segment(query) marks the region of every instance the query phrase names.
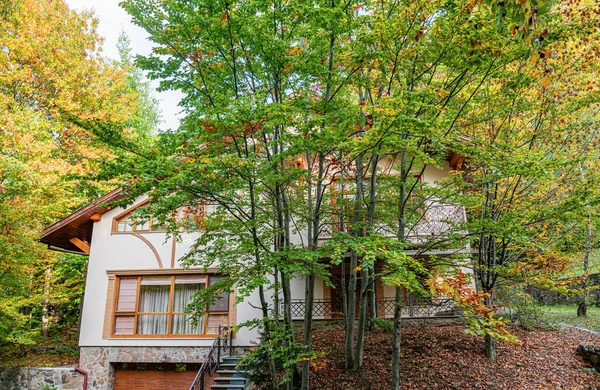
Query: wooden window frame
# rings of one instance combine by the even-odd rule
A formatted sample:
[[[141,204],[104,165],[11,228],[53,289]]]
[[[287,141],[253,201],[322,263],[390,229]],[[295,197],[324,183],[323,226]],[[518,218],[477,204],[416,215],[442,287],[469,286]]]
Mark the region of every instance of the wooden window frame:
[[[150,276],[170,278],[170,292],[169,297],[168,312],[139,312],[139,297],[140,293],[141,279],[151,275],[119,275],[115,276],[115,290],[114,303],[110,327],[111,331],[111,338],[125,338],[154,339],[158,338],[162,339],[169,338],[195,339],[212,338],[216,337],[217,333],[206,333],[207,329],[209,315],[230,315],[230,311],[206,311],[202,317],[204,334],[172,334],[172,325],[173,315],[186,314],[183,312],[173,312],[175,282],[175,278],[182,275],[178,274],[165,274],[161,275],[155,274]],[[167,334],[137,334],[138,320],[138,315],[167,315]],[[134,279],[137,278],[136,294],[134,311],[122,312],[118,312],[118,300],[121,287],[120,283],[121,279]],[[117,317],[130,317],[133,316],[134,324],[134,329],[133,334],[115,334],[115,326]],[[205,288],[208,288],[210,281],[210,276],[219,276],[214,274],[197,273],[191,274],[186,272],[186,275],[201,276],[205,276]],[[231,294],[227,294],[227,306],[229,309]]]
[[[138,224],[132,224],[132,231],[119,231],[118,226],[120,221],[127,218],[131,214],[139,208],[146,206],[150,202],[150,198],[138,203],[138,204],[114,217],[112,223],[112,228],[111,230],[112,234],[124,234],[147,233],[165,233],[166,230],[162,227],[156,229],[152,229],[152,223],[153,219],[151,216],[148,221],[149,227],[147,230],[141,230],[137,229]]]

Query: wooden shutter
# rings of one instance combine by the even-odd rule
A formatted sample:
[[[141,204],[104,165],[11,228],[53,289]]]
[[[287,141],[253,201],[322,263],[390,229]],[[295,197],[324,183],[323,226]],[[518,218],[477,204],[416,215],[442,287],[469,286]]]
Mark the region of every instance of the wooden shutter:
[[[223,292],[213,305],[208,305],[208,312],[229,312],[229,294],[224,292]],[[216,282],[222,277],[216,275],[209,275],[209,286]]]

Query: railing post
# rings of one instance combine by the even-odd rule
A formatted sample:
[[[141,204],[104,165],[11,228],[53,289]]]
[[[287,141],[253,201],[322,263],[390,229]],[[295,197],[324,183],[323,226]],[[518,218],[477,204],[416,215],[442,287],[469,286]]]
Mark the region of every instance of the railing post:
[[[229,356],[233,356],[232,350],[233,352],[232,341],[232,330],[233,329],[229,328]]]
[[[217,364],[221,363],[220,362],[221,348],[221,326],[220,324],[218,328],[217,343]]]
[[[204,390],[204,372],[202,372],[200,378],[200,390]]]

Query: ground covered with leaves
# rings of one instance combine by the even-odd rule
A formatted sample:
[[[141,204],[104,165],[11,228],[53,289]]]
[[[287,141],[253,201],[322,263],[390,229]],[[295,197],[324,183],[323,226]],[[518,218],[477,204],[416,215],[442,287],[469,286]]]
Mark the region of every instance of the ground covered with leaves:
[[[402,389],[590,389],[600,385],[600,376],[576,354],[576,349],[580,342],[594,343],[600,346],[600,337],[573,330],[538,330],[530,332],[515,330],[521,341],[520,345],[500,344],[498,348],[498,360],[494,363],[488,362],[485,357],[483,338],[466,334],[463,327],[403,328],[401,372]],[[318,331],[314,333],[314,350],[323,353],[322,359],[316,363],[316,369],[311,376],[312,389],[389,389],[391,382],[391,333],[383,330],[367,333],[366,341],[364,369],[359,372],[344,371],[344,335],[342,331]]]

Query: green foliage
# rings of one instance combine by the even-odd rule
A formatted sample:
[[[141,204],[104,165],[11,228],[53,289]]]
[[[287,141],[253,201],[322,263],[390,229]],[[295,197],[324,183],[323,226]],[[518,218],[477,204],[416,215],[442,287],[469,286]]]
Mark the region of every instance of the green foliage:
[[[530,330],[537,328],[548,327],[548,318],[545,314],[541,306],[537,304],[531,296],[523,290],[523,286],[518,285],[506,286],[500,289],[496,298],[502,303],[502,309],[505,315],[509,317],[513,323],[525,329]]]
[[[390,332],[393,330],[393,321],[389,319],[381,318],[372,318],[370,319],[371,323],[375,325],[377,329],[379,329]]]
[[[285,384],[289,382],[296,373],[295,369],[296,365],[304,359],[312,360],[313,354],[306,354],[302,352],[303,346],[295,341],[293,337],[290,337],[285,325],[278,321],[271,321],[269,324],[269,337],[265,337],[264,327],[260,330],[260,343],[244,356],[242,360],[238,363],[238,367],[243,371],[246,378],[260,389],[273,389],[273,382],[269,371],[272,363],[278,375],[276,382],[281,388],[285,388]]]

